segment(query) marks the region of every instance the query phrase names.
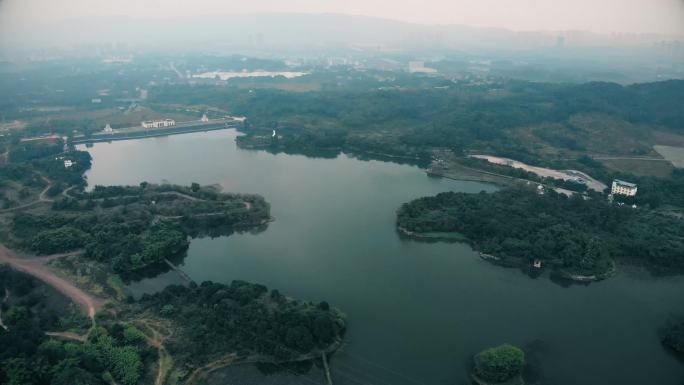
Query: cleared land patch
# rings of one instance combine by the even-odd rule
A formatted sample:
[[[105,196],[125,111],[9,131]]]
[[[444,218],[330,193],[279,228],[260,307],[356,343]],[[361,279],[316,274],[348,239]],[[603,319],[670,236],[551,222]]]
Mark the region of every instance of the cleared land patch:
[[[522,162],[506,158],[486,155],[471,155],[471,157],[486,160],[491,163],[508,166],[515,168],[519,168],[533,173],[541,177],[551,177],[556,179],[576,181],[582,183],[586,183],[587,187],[600,192],[604,190],[607,186],[603,183],[593,178],[586,174],[576,170],[565,170],[561,171],[540,167],[528,165]]]
[[[620,172],[630,173],[639,176],[653,176],[663,178],[669,178],[674,168],[671,163],[664,159],[647,159],[611,158],[609,159],[600,159],[602,164],[609,169]]]
[[[679,168],[684,168],[684,147],[679,147],[660,145],[654,145],[653,147],[659,154],[672,163],[673,166]]]

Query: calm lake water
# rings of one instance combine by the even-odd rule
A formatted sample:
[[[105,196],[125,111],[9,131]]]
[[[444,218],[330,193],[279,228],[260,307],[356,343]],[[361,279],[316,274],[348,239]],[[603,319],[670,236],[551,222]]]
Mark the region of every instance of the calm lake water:
[[[616,277],[603,282],[565,287],[552,282],[546,274],[533,279],[520,270],[497,267],[482,260],[466,245],[402,240],[395,230],[395,211],[404,201],[449,190],[469,192],[495,191],[492,185],[431,178],[418,167],[378,161],[363,161],[344,155],[331,160],[237,149],[234,130],[221,131],[97,144],[90,148],[94,165],[87,175],[90,185],[137,184],[143,180],[151,182],[221,184],[226,191],[262,194],[271,204],[275,220],[265,232],[193,240],[182,268],[196,281],[210,280],[224,282],[239,279],[261,283],[294,297],[314,301],[325,300],[347,313],[349,324],[345,347],[331,359],[334,384],[468,384],[466,365],[474,352],[506,342],[522,346],[529,352],[536,383],[560,385],[604,384],[683,384],[684,365],[660,347],[656,329],[673,314],[684,311],[684,277],[654,278],[637,269],[621,269]],[[315,370],[303,378],[285,374],[265,377],[250,365],[223,370],[210,382],[218,384],[282,384],[323,383],[320,371]],[[133,293],[149,292],[179,280],[172,272],[129,286]]]

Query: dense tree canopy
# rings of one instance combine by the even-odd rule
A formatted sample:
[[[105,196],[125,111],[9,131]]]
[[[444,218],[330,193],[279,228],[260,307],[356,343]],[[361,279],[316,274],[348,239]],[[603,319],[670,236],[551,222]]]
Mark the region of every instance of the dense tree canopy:
[[[503,383],[521,374],[525,364],[525,356],[523,351],[518,348],[508,344],[506,344],[496,347],[487,349],[477,354],[474,359],[475,363],[475,374],[480,378],[486,381],[496,383]]]
[[[339,341],[345,329],[344,316],[324,302],[318,305],[303,303],[282,296],[276,290],[269,292],[265,286],[234,280],[230,285],[208,282],[189,287],[179,286],[170,286],[155,295],[146,295],[128,311],[133,315],[140,314],[168,319],[177,327],[176,337],[168,343],[169,350],[184,361],[198,365],[232,352],[242,354],[260,354],[281,359],[292,358],[316,349],[324,349]]]
[[[11,294],[11,300],[3,305],[2,318],[8,329],[0,328],[0,383],[22,385],[103,385],[111,383],[102,375],[109,372],[117,382],[123,385],[136,385],[143,376],[144,360],[154,360],[153,352],[147,344],[142,333],[132,325],[116,323],[107,323],[93,330],[86,342],[63,342],[47,337],[45,331],[57,331],[63,328],[66,319],[72,311],[71,307],[63,306],[59,313],[50,307],[55,307],[54,302],[67,300],[55,292],[52,297],[47,297],[44,293],[47,289],[43,284],[4,265],[0,265],[0,292],[4,293],[6,288]]]
[[[634,209],[629,206],[618,206],[598,197],[586,199],[576,194],[570,197],[550,191],[542,196],[528,189],[508,189],[490,194],[441,193],[433,197],[421,198],[405,204],[398,211],[397,225],[406,230],[419,233],[444,232],[461,234],[481,251],[503,257],[515,257],[531,259],[540,259],[559,267],[582,274],[603,274],[610,267],[610,258],[619,257],[637,258],[646,263],[668,267],[684,267],[684,222],[680,218],[663,215],[650,210]]]
[[[96,186],[92,192],[74,192],[74,196],[55,201],[49,213],[18,213],[13,218],[11,228],[21,247],[25,247],[40,254],[50,254],[85,248],[86,257],[108,264],[119,273],[132,272],[149,267],[164,265],[164,258],[171,258],[182,254],[189,244],[188,237],[193,236],[227,234],[233,231],[261,226],[269,217],[269,205],[259,196],[219,193],[209,188],[194,188],[167,185],[163,186],[149,185],[141,186]]]
[[[448,87],[421,88],[342,90],[301,93],[267,90],[251,93],[241,90],[216,90],[209,87],[189,90],[183,88],[167,89],[154,96],[167,101],[189,93],[201,100],[221,104],[222,98],[228,98],[235,112],[250,117],[248,135],[238,140],[244,145],[268,146],[282,150],[343,149],[411,156],[427,156],[432,147],[445,147],[455,149],[480,148],[522,160],[539,162],[541,157],[532,150],[531,141],[564,150],[575,151],[586,150],[590,129],[573,123],[572,117],[578,114],[604,116],[623,122],[623,136],[646,135],[629,131],[632,124],[657,125],[681,132],[684,128],[682,81],[677,80],[628,86],[598,82],[576,85],[534,83],[513,80],[503,80],[487,86],[467,87],[452,84]],[[514,130],[523,127],[538,127],[534,137],[516,135]],[[275,140],[270,139],[271,129],[277,129],[283,136]],[[605,150],[621,151],[620,147],[609,147]],[[637,153],[649,148],[634,148]]]

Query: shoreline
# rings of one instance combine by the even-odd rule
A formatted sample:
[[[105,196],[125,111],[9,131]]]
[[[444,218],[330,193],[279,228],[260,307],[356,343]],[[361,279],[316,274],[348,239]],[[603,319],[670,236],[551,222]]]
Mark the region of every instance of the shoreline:
[[[467,238],[463,236],[458,236],[450,237],[446,236],[430,235],[427,234],[414,232],[406,229],[400,226],[397,226],[397,231],[403,235],[412,239],[423,241],[432,241],[457,242],[468,242]]]
[[[337,147],[317,148],[313,150],[323,153],[327,152],[346,155],[350,157],[359,158],[366,157],[371,160],[376,160],[394,162],[399,163],[396,159],[400,160],[404,160],[408,163],[418,164],[422,162],[429,165],[429,160],[424,159],[419,156],[414,156],[393,154],[383,153],[365,150],[353,147],[339,146]],[[246,150],[265,150],[272,147],[270,143],[237,142],[238,148]],[[311,157],[306,151],[301,151],[289,152],[290,149],[279,146],[274,149],[275,152],[290,153]],[[254,137],[252,134],[236,128],[242,134],[241,138],[248,138],[243,140],[249,140]],[[384,160],[386,159],[393,159],[391,160]]]
[[[241,357],[235,353],[231,353],[223,358],[195,369],[185,381],[185,385],[195,385],[201,380],[205,379],[214,372],[234,365],[263,363],[282,364],[314,360],[320,357],[319,355],[326,355],[333,354],[342,347],[343,339],[338,339],[324,349],[316,349],[310,352],[301,354],[300,356],[289,359],[281,360],[277,359],[273,356],[269,356],[257,354],[249,356]]]
[[[235,126],[228,126],[222,123],[213,123],[202,126],[179,127],[177,126],[169,128],[149,130],[143,130],[131,132],[106,134],[98,134],[89,138],[81,137],[72,139],[71,143],[75,145],[78,144],[84,144],[115,141],[139,139],[157,137],[168,136],[188,133],[212,131],[226,129],[235,129]]]
[[[529,267],[524,258],[506,258],[490,254],[484,253],[474,248],[466,238],[453,238],[428,236],[408,230],[400,226],[396,226],[398,232],[403,235],[411,239],[418,241],[440,241],[466,243],[470,245],[473,251],[477,252],[480,259],[484,260],[496,265],[506,267],[515,267],[522,268]],[[599,274],[587,275],[577,274],[571,273],[562,269],[552,268],[550,270],[560,273],[562,277],[573,282],[582,283],[597,282],[612,277],[617,271],[617,267],[615,262],[611,260],[611,268],[604,273]],[[538,268],[538,271],[542,271],[546,268]]]

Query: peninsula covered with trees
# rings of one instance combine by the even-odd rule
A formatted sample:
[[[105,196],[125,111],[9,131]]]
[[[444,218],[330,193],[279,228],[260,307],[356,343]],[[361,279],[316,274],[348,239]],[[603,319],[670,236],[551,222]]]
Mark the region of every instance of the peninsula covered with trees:
[[[7,149],[0,165],[2,204],[0,208],[0,235],[3,245],[33,255],[31,263],[0,246],[1,260],[44,279],[60,270],[60,278],[45,281],[70,294],[69,298],[88,308],[90,318],[77,310],[67,298],[37,280],[4,265],[0,266],[0,383],[28,385],[102,385],[115,383],[122,385],[181,383],[194,384],[210,369],[241,362],[283,364],[318,359],[339,349],[346,326],[344,315],[324,302],[317,304],[300,302],[261,285],[238,281],[229,285],[207,282],[198,285],[185,275],[186,286],[170,286],[159,293],[136,300],[123,294],[120,277],[124,281],[167,271],[183,258],[192,238],[229,235],[234,232],[263,231],[271,220],[269,203],[259,195],[226,193],[216,186],[155,184],[145,182],[132,186],[95,186],[89,191],[83,174],[90,166],[90,155],[65,144],[60,138],[33,143],[4,138]]]
[[[681,219],[656,212],[611,204],[602,199],[587,199],[577,194],[568,197],[550,190],[542,195],[529,188],[511,188],[492,193],[469,194],[449,192],[414,200],[401,206],[397,214],[397,226],[401,231],[415,236],[466,240],[483,253],[491,255],[505,263],[531,263],[535,260],[564,272],[568,275],[598,278],[604,277],[612,268],[612,259],[626,257],[654,267],[676,269],[684,267],[684,223]]]
[[[306,303],[289,298],[274,290],[269,291],[265,286],[241,281],[234,281],[228,285],[206,281],[198,285],[180,286],[170,286],[158,293],[146,296],[126,307],[119,316],[128,319],[144,319],[149,323],[169,325],[172,332],[166,346],[169,352],[186,372],[201,374],[207,366],[214,368],[240,362],[255,362],[281,364],[320,358],[322,354],[332,353],[340,346],[346,326],[344,315],[324,302],[318,304]]]
[[[259,196],[222,193],[212,187],[161,185],[142,183],[138,186],[96,186],[91,192],[73,191],[52,202],[49,210],[38,209],[14,214],[10,221],[10,245],[40,254],[51,254],[84,249],[86,257],[106,264],[120,274],[165,264],[164,258],[170,258],[184,252],[188,245],[188,237],[208,235],[225,235],[235,231],[258,228],[266,224],[270,218],[268,204]]]

